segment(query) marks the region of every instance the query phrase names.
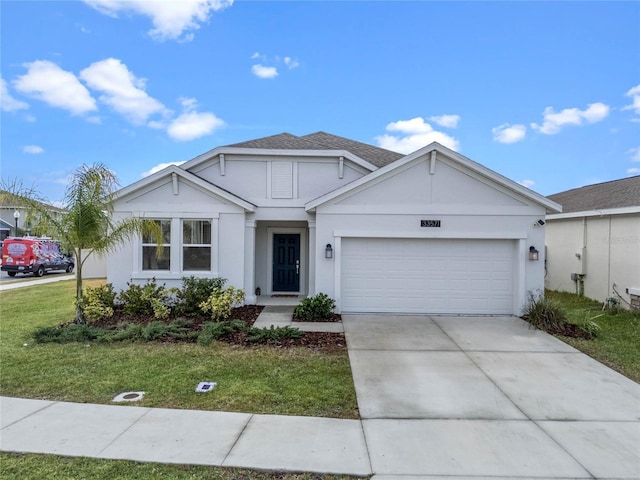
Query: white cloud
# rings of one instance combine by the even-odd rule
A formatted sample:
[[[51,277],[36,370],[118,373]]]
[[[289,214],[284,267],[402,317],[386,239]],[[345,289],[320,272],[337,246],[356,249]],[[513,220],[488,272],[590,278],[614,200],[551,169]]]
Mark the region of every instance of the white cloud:
[[[535,185],[535,181],[527,179],[523,180],[522,180],[519,184],[529,189]]]
[[[509,144],[516,143],[524,139],[526,135],[526,126],[518,124],[512,125],[505,123],[501,125],[492,129],[493,137],[494,141],[505,144]]]
[[[627,171],[627,173],[631,176],[640,175],[640,168],[635,168],[629,168]]]
[[[275,78],[278,74],[276,67],[270,67],[264,66],[260,64],[256,64],[252,66],[252,70],[253,74],[260,78],[266,79]]]
[[[597,123],[607,117],[610,111],[610,107],[602,103],[594,103],[588,105],[585,110],[574,108],[565,109],[560,112],[554,112],[553,107],[546,107],[543,113],[544,121],[542,125],[531,123],[531,127],[541,133],[548,135],[558,134],[564,125],[581,125],[585,122],[590,123]]]
[[[285,58],[284,56],[284,62],[285,64],[290,70],[293,69],[297,68],[300,64],[297,60],[293,59],[290,57],[286,56]]]
[[[623,110],[633,110],[636,114],[640,115],[640,84],[628,90],[628,92],[624,95],[632,98],[632,104],[626,106],[621,109]]]
[[[28,145],[23,147],[23,151],[24,153],[33,154],[40,154],[44,152],[44,150],[42,147],[35,145]]]
[[[29,108],[28,104],[22,101],[20,101],[12,97],[9,93],[7,85],[4,79],[0,78],[0,105],[2,110],[8,112],[12,112]]]
[[[18,91],[43,101],[52,106],[64,109],[75,115],[80,115],[97,109],[96,103],[89,92],[73,73],[63,70],[58,65],[46,60],[38,60],[24,65],[29,71],[24,75],[20,76],[12,83]]]
[[[437,124],[437,125],[448,128],[457,128],[460,117],[459,115],[443,115],[439,116],[432,116],[428,118]]]
[[[459,151],[459,142],[454,137],[450,136],[445,133],[434,130],[421,116],[416,118],[389,123],[385,129],[390,132],[399,132],[399,135],[394,135],[386,134],[376,137],[379,146],[386,149],[407,154],[415,151],[435,141],[455,151]]]
[[[173,1],[157,0],[153,1],[147,0],[83,0],[89,5],[103,14],[116,18],[120,12],[143,15],[151,19],[154,28],[147,33],[155,40],[160,41],[171,40],[190,41],[193,37],[193,31],[198,30],[202,24],[208,22],[211,13],[225,9],[233,4],[233,0],[185,0]]]
[[[184,161],[176,161],[178,162],[173,162],[161,163],[153,167],[149,170],[142,173],[141,177],[146,177],[158,172],[169,166],[174,165],[179,166],[186,162]]]
[[[119,59],[109,58],[94,63],[80,72],[80,76],[90,88],[102,92],[100,100],[128,119],[132,123],[138,125],[144,124],[150,116],[159,113],[164,114],[168,113],[163,104],[150,96],[144,91],[146,80],[141,78],[136,78]]]
[[[627,153],[631,154],[631,161],[634,162],[640,162],[640,146],[638,147],[632,148],[627,151]]]
[[[212,133],[215,129],[220,128],[225,125],[224,121],[213,114],[209,112],[198,113],[196,110],[197,106],[197,101],[193,98],[186,98],[184,97],[179,99],[183,109],[183,113],[175,119],[171,121],[167,129],[168,135],[173,139],[179,141],[189,141]]]

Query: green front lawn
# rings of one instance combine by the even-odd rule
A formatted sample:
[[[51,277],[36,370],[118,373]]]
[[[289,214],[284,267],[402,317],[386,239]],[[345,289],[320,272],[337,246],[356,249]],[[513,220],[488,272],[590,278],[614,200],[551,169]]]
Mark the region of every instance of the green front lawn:
[[[640,383],[640,313],[634,313],[621,309],[616,313],[602,310],[602,303],[570,293],[563,292],[547,291],[546,296],[560,303],[567,312],[569,321],[577,324],[586,319],[591,320],[600,326],[599,334],[595,339],[584,340],[559,336],[559,338],[574,347],[635,381]]]
[[[344,418],[358,418],[356,399],[347,352],[319,352],[304,348],[252,347],[239,347],[218,343],[208,346],[194,344],[138,343],[91,344],[34,344],[30,336],[37,327],[58,325],[74,318],[73,298],[75,281],[64,281],[56,283],[0,292],[0,395],[64,401],[109,404],[114,396],[125,391],[145,391],[145,399],[135,404],[140,406]],[[195,388],[201,380],[217,382],[217,387],[209,393],[196,393]],[[87,281],[84,285],[98,285],[100,281]]]

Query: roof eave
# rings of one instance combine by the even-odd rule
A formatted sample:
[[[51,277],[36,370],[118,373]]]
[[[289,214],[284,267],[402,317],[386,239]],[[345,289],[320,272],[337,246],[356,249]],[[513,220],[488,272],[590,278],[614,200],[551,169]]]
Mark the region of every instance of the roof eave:
[[[219,147],[184,163],[179,167],[185,170],[189,170],[221,154],[230,154],[260,156],[297,157],[343,157],[370,171],[376,171],[378,167],[346,150],[316,150],[276,149],[261,149],[237,147]]]
[[[213,194],[223,198],[249,212],[254,212],[256,208],[255,205],[212,184],[176,165],[171,165],[132,184],[118,191],[114,195],[113,200],[116,201],[125,197],[149,185],[170,175],[175,174],[189,181]]]

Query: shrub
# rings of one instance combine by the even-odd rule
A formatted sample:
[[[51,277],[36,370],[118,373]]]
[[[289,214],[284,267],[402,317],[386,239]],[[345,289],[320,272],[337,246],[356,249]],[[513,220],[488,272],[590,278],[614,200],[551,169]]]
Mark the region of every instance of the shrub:
[[[182,278],[182,288],[176,292],[177,302],[175,309],[175,314],[179,316],[196,316],[202,313],[199,305],[207,300],[215,290],[222,290],[226,282],[225,278],[198,278],[191,276]]]
[[[153,315],[155,319],[167,318],[172,311],[168,305],[172,291],[162,286],[157,285],[155,279],[142,286],[127,282],[128,288],[120,293],[118,299],[123,306],[124,312],[130,315]]]
[[[561,305],[553,300],[546,298],[541,294],[537,296],[530,294],[529,303],[525,310],[524,317],[533,327],[550,332],[563,331],[567,323],[567,315]]]
[[[299,338],[305,334],[298,329],[287,326],[283,327],[274,327],[273,325],[269,328],[250,328],[248,338],[247,336],[247,341],[253,343],[271,343],[278,344],[285,340]]]
[[[215,321],[222,321],[228,319],[231,314],[232,309],[235,305],[239,305],[244,299],[244,291],[231,286],[223,290],[216,288],[208,298],[203,302],[198,305],[204,313],[211,313],[211,318]]]
[[[322,292],[312,297],[304,298],[294,310],[294,317],[307,321],[321,321],[330,319],[333,314],[333,310],[335,307],[335,301]]]
[[[87,287],[83,293],[83,303],[82,308],[86,318],[90,321],[93,321],[113,316],[114,312],[116,294],[111,283],[95,287]]]
[[[239,331],[246,331],[247,327],[245,323],[239,320],[232,320],[234,321],[212,322],[204,322],[201,333],[197,336],[197,343],[201,345],[209,345],[214,341],[227,335]]]
[[[150,323],[142,329],[141,334],[142,338],[141,339],[145,341],[150,341],[159,340],[165,338],[183,339],[187,337],[187,329],[184,323],[185,322],[177,321],[167,324],[159,321],[155,321]]]
[[[45,327],[37,329],[33,335],[35,343],[60,343],[81,342],[94,341],[99,340],[104,334],[104,330],[87,325],[74,324],[57,327]]]

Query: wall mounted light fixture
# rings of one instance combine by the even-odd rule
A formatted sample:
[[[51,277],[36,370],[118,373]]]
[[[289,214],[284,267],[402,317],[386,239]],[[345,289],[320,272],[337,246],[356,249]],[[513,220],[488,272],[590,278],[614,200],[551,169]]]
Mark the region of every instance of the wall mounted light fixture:
[[[333,249],[331,244],[327,244],[325,250],[325,258],[329,259],[333,258]]]
[[[534,246],[530,246],[529,251],[529,260],[532,261],[538,261],[539,259],[539,252]]]

